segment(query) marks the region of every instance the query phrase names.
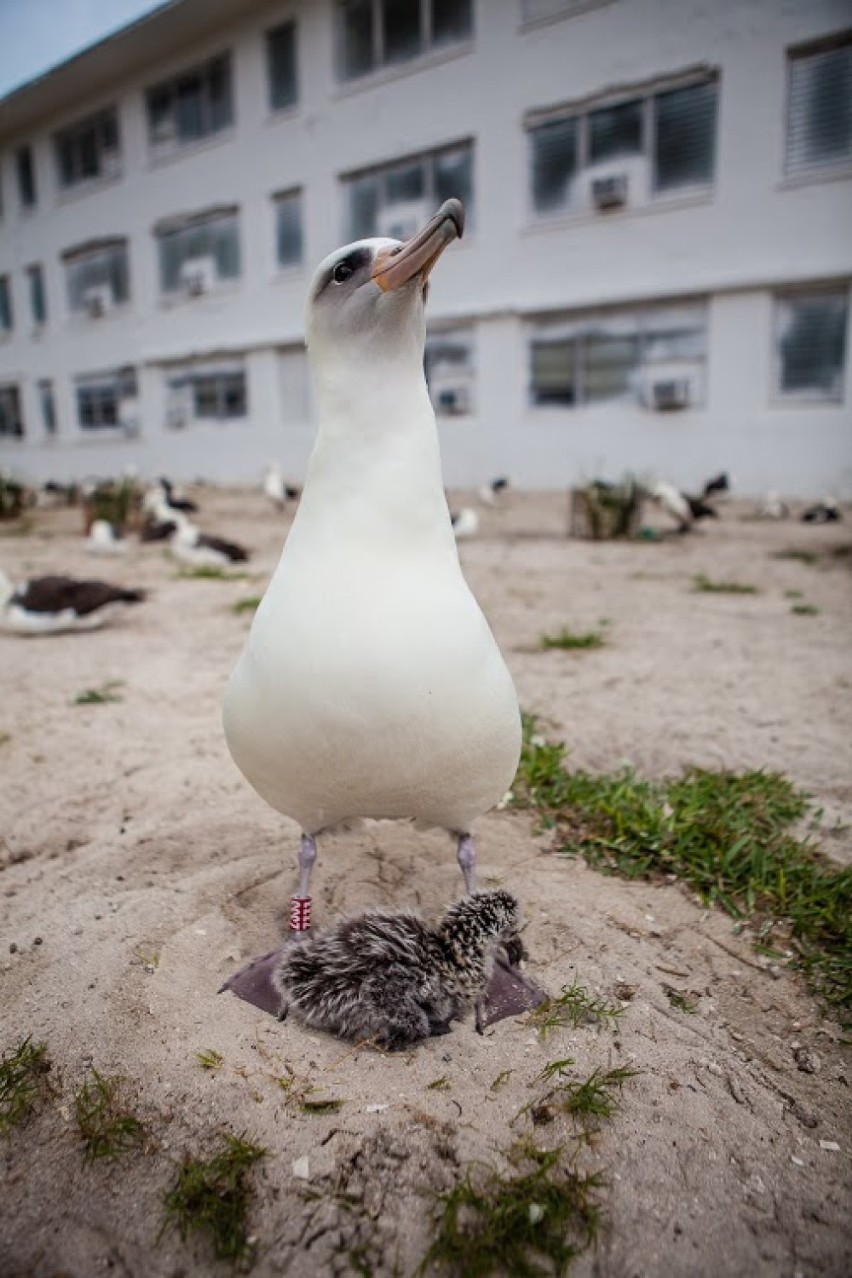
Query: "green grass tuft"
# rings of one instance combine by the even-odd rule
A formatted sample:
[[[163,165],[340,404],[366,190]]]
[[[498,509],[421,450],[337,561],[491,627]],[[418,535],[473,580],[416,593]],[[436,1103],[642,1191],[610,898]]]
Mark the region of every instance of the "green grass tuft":
[[[231,612],[237,615],[255,612],[262,600],[262,596],[251,596],[240,600],[231,605]]]
[[[817,606],[805,603],[801,603],[792,605],[790,612],[794,615],[801,616],[816,616],[820,614],[820,610]]]
[[[160,1234],[170,1225],[177,1227],[183,1240],[191,1231],[209,1236],[216,1259],[245,1260],[251,1252],[247,1234],[247,1216],[252,1194],[246,1172],[268,1152],[238,1136],[225,1134],[223,1147],[209,1160],[186,1158],[179,1170],[176,1182],[164,1196],[165,1217]]]
[[[565,1275],[572,1260],[595,1241],[601,1216],[596,1194],[603,1182],[599,1175],[584,1176],[561,1161],[562,1149],[536,1151],[533,1169],[502,1175],[486,1165],[468,1168],[460,1182],[438,1198],[437,1233],[417,1273],[422,1274],[434,1266],[441,1274],[456,1278],[484,1278],[495,1273],[517,1278],[541,1278],[544,1274]]]
[[[819,556],[816,551],[797,548],[787,548],[771,552],[770,557],[777,560],[797,561],[812,567],[818,562]]]
[[[574,632],[564,626],[560,631],[553,635],[547,634],[540,635],[539,646],[543,650],[592,650],[601,648],[606,644],[602,631]]]
[[[122,697],[115,690],[124,685],[122,680],[111,680],[97,688],[86,689],[76,695],[72,704],[77,705],[86,705],[103,704],[122,701]]]
[[[201,1068],[207,1071],[214,1071],[220,1068],[224,1061],[223,1055],[214,1049],[207,1049],[196,1053],[196,1058]]]
[[[22,1122],[32,1113],[39,1101],[52,1090],[48,1077],[51,1066],[45,1043],[33,1043],[31,1036],[27,1036],[15,1049],[4,1055],[0,1064],[0,1133],[4,1134]]]
[[[798,965],[803,968],[814,990],[838,1009],[852,1009],[852,868],[838,868],[821,855],[811,841],[791,834],[790,827],[808,812],[808,798],[780,773],[759,770],[740,773],[688,768],[679,779],[645,781],[628,768],[612,774],[569,773],[563,765],[565,746],[544,741],[534,717],[524,716],[524,748],[512,796],[516,806],[534,808],[556,832],[556,849],[566,855],[581,854],[592,867],[629,878],[676,877],[694,889],[706,904],[716,904],[738,919],[753,918],[765,931],[777,925],[790,936]]]
[[[727,580],[721,580],[715,581],[709,578],[704,574],[696,574],[693,578],[693,591],[700,593],[720,593],[740,595],[754,595],[759,593],[758,588],[754,585]]]
[[[175,575],[177,579],[236,581],[250,579],[250,574],[238,571],[228,571],[221,567],[213,565],[181,568]]]
[[[542,1039],[553,1029],[565,1027],[576,1028],[583,1025],[593,1025],[614,1024],[625,1009],[595,997],[575,980],[571,985],[563,987],[561,994],[554,998],[549,998],[529,1013],[527,1023],[538,1029]]]
[[[120,1101],[122,1079],[118,1077],[104,1077],[93,1067],[90,1078],[86,1078],[74,1095],[75,1117],[84,1147],[84,1163],[90,1164],[101,1158],[116,1159],[141,1144],[144,1139],[144,1127],[136,1117],[122,1108]]]

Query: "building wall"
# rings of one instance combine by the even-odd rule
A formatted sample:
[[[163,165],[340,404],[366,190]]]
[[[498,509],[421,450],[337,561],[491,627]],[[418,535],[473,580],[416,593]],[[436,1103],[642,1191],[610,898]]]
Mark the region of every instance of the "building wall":
[[[520,484],[552,488],[592,474],[659,473],[685,485],[727,467],[740,491],[852,495],[852,351],[847,351],[844,403],[782,404],[773,398],[771,289],[794,282],[849,280],[852,269],[852,172],[827,181],[783,179],[787,47],[849,26],[846,0],[735,0],[609,0],[576,15],[522,29],[517,0],[477,0],[473,44],[345,86],[335,81],[330,0],[308,3],[234,7],[234,24],[185,48],[170,50],[114,87],[2,142],[4,205],[0,269],[13,277],[16,329],[0,346],[0,381],[21,383],[27,434],[24,441],[0,440],[0,462],[34,479],[106,474],[133,463],[144,472],[234,482],[254,479],[272,457],[294,476],[302,475],[314,433],[311,421],[284,422],[275,351],[302,338],[304,301],[313,265],[346,238],[340,174],[466,138],[475,139],[475,208],[466,238],[449,251],[432,278],[430,316],[474,322],[477,368],[474,414],[439,422],[447,483],[467,485],[506,471]],[[537,220],[530,208],[525,113],[626,84],[636,84],[701,64],[721,70],[716,171],[712,194],[610,213]],[[686,295],[709,297],[707,396],[703,407],[663,414],[620,402],[584,408],[532,408],[528,397],[527,317],[533,313]],[[156,162],[149,157],[144,114],[144,87],[228,47],[234,55],[235,128]],[[162,216],[239,203],[243,278],[203,298],[161,300],[153,226]],[[249,382],[249,417],[174,433],[165,427],[163,362],[223,351],[244,351]],[[56,190],[51,139],[54,129],[116,100],[120,106],[124,176],[75,196]],[[68,316],[60,252],[95,236],[127,234],[131,253],[131,303],[99,321]],[[138,366],[142,433],[137,439],[87,438],[77,427],[72,377],[129,363]],[[298,19],[300,101],[295,109],[272,116],[268,107],[263,30],[295,13]],[[278,272],[274,259],[272,193],[291,186],[304,187],[305,266]],[[23,141],[35,146],[39,205],[30,215],[18,211],[11,155]],[[23,269],[32,262],[44,263],[50,319],[42,335],[32,337]],[[57,439],[44,440],[35,383],[46,376],[54,379],[59,427]]]

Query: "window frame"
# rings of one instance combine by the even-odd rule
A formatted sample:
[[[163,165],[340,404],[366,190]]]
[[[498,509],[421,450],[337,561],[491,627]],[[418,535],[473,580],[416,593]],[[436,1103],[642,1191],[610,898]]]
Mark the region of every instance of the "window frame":
[[[821,284],[813,284],[774,288],[770,295],[770,308],[771,376],[770,401],[773,407],[786,408],[801,406],[833,408],[841,407],[846,404],[850,354],[850,331],[852,327],[852,282],[829,282]],[[846,304],[844,345],[842,352],[837,394],[821,393],[812,389],[784,391],[782,383],[783,361],[781,346],[781,309],[784,303],[820,296],[827,297],[832,295],[844,297]]]
[[[476,35],[476,0],[465,0],[469,7],[469,31],[462,36],[451,39],[436,39],[433,29],[433,0],[416,0],[419,6],[420,47],[418,52],[409,56],[390,60],[385,57],[383,20],[385,0],[361,0],[369,9],[371,16],[371,63],[368,69],[352,73],[346,71],[346,37],[345,10],[354,0],[335,0],[333,11],[334,66],[336,82],[347,89],[384,75],[394,75],[418,69],[444,57],[463,53],[472,45]]]
[[[0,337],[7,337],[15,331],[15,312],[12,288],[12,278],[10,273],[3,273],[0,277]]]
[[[377,225],[373,230],[362,233],[353,226],[350,192],[356,182],[369,178],[375,178],[383,181],[390,174],[412,167],[416,164],[427,165],[424,189],[428,192],[415,201],[439,207],[439,202],[435,195],[435,163],[442,156],[455,152],[467,151],[470,163],[470,196],[465,202],[465,225],[466,237],[475,230],[476,152],[476,146],[474,137],[466,137],[449,143],[441,144],[427,150],[409,154],[340,175],[339,180],[344,189],[342,236],[353,238],[365,238],[383,234]],[[401,201],[382,203],[381,198],[377,204],[376,219],[385,208],[402,207],[405,202]]]
[[[472,321],[430,326],[427,330],[424,352],[424,374],[431,403],[437,420],[452,422],[473,418],[477,413],[478,361],[477,325]],[[459,362],[459,379],[467,388],[470,400],[469,405],[457,410],[445,408],[433,397],[434,370],[429,364],[435,362],[434,347],[443,343],[450,346],[454,343],[466,349],[466,359]]]
[[[72,281],[71,272],[74,267],[106,257],[111,253],[118,253],[123,259],[123,266],[119,274],[123,276],[125,288],[124,296],[119,296],[114,288],[110,310],[116,309],[129,305],[132,297],[130,270],[130,254],[128,237],[120,236],[73,247],[63,251],[60,256],[65,270],[66,288],[66,301],[69,315],[75,317],[85,314],[86,310],[85,296],[88,289],[99,286],[91,283],[81,288],[79,303],[72,299]]]
[[[276,273],[290,272],[304,267],[305,256],[304,190],[302,186],[294,186],[273,193],[271,199],[273,214],[273,229],[275,248],[274,260]],[[299,248],[298,257],[282,262],[280,254],[280,240],[279,211],[282,206],[288,203],[295,205],[298,211],[298,228]]]
[[[227,135],[236,125],[236,83],[231,49],[226,49],[204,59],[186,66],[167,77],[147,86],[144,91],[146,130],[149,153],[156,159],[184,151],[188,147],[203,145]],[[207,126],[197,134],[185,137],[180,135],[179,112],[179,90],[181,83],[199,78],[202,88],[200,109]],[[218,124],[212,122],[215,114],[210,85],[217,63],[224,67],[224,80],[226,85],[227,119]],[[171,119],[171,128],[158,137],[155,126],[153,102],[159,94],[168,100],[168,115]]]
[[[298,21],[295,17],[289,17],[266,29],[264,33],[265,61],[267,85],[267,107],[271,114],[276,115],[295,110],[299,104],[300,94]],[[292,32],[292,99],[282,102],[275,102],[273,66],[273,41],[277,35],[289,28]]]
[[[785,51],[785,85],[782,178],[785,183],[797,185],[838,177],[848,176],[852,171],[852,151],[840,161],[809,164],[796,168],[790,168],[790,148],[793,96],[793,71],[795,62],[822,55],[835,49],[850,46],[850,55],[852,59],[852,28],[847,28],[820,39],[788,47]]]
[[[86,116],[63,128],[55,131],[52,138],[57,186],[62,193],[69,193],[96,183],[116,180],[122,176],[122,149],[120,119],[118,105],[112,104]],[[88,132],[95,132],[94,148],[97,158],[97,171],[91,175],[80,172],[80,156],[76,156],[78,173],[71,181],[66,181],[63,147],[74,146],[79,150],[81,146],[81,138]],[[103,129],[110,121],[116,137],[114,147],[107,147],[103,135]],[[111,153],[115,155],[115,161],[112,167],[105,167],[105,157]]]
[[[38,202],[37,181],[33,148],[31,144],[24,144],[16,148],[14,155],[19,206],[24,213],[31,213],[36,207]]]
[[[167,422],[173,430],[190,426],[214,426],[245,421],[250,417],[249,405],[250,401],[248,370],[244,361],[225,366],[203,361],[198,361],[188,364],[179,364],[164,373]],[[199,411],[199,396],[212,390],[216,408],[215,412]],[[228,411],[228,398],[234,383],[238,383],[238,394],[241,411],[235,412]]]
[[[0,441],[16,441],[23,440],[26,436],[26,428],[23,412],[23,399],[20,385],[15,382],[2,382],[0,386]],[[4,429],[8,412],[10,421],[14,418],[12,429],[8,430]]]
[[[135,401],[138,397],[138,379],[135,365],[122,365],[102,372],[78,375],[74,380],[74,395],[77,431],[88,437],[93,431],[97,437],[101,431],[128,433],[121,414],[122,403],[127,400]],[[101,420],[89,423],[83,421],[81,396],[87,392],[94,396],[93,402],[98,408],[98,416],[102,416],[109,395],[114,402],[114,420]]]
[[[25,268],[31,320],[34,328],[39,330],[44,328],[48,321],[48,310],[46,286],[44,268],[42,263],[32,263]]]
[[[534,415],[551,412],[570,413],[587,410],[596,411],[614,405],[643,412],[658,411],[644,401],[641,385],[646,381],[689,378],[691,386],[697,384],[698,392],[686,407],[690,412],[703,411],[708,408],[708,378],[710,326],[710,295],[698,294],[685,297],[571,310],[555,310],[527,316],[526,331],[527,366],[526,410]],[[587,353],[590,339],[618,340],[619,334],[605,329],[617,327],[621,320],[627,329],[620,340],[635,341],[639,355],[634,366],[639,385],[634,398],[626,401],[623,395],[588,398],[589,368]],[[533,348],[549,342],[571,344],[570,382],[575,398],[570,402],[555,400],[536,403],[533,361]],[[682,355],[665,359],[650,357],[648,352],[655,337],[666,330],[654,326],[654,319],[678,310],[695,312],[701,318],[702,354],[694,356]],[[650,376],[655,366],[690,365],[690,371],[663,373],[656,380]],[[604,332],[595,332],[595,325],[603,327]],[[691,328],[683,327],[680,332],[691,332]]]
[[[154,225],[154,237],[157,245],[160,297],[164,300],[180,299],[187,296],[187,291],[180,278],[181,271],[187,262],[213,258],[215,265],[214,291],[242,280],[243,270],[242,244],[240,234],[240,206],[230,205],[200,211],[195,213],[162,219]],[[233,221],[236,271],[232,274],[221,274],[214,246],[203,253],[193,252],[185,255],[181,258],[177,274],[177,281],[171,288],[165,285],[165,265],[163,255],[163,245],[172,237],[190,234],[226,221]]]
[[[637,152],[623,154],[625,165],[640,156],[647,167],[647,183],[640,199],[631,198],[621,211],[660,206],[686,199],[707,199],[714,194],[717,179],[721,84],[720,68],[702,66],[591,97],[566,105],[526,111],[523,124],[527,139],[527,217],[533,225],[541,225],[559,219],[602,215],[594,206],[580,201],[562,203],[559,207],[543,211],[536,207],[534,181],[535,169],[534,134],[543,127],[574,121],[576,130],[574,179],[577,183],[594,166],[590,161],[591,116],[639,101],[641,146]],[[714,120],[711,140],[712,152],[712,176],[707,182],[687,182],[676,188],[659,188],[657,176],[658,164],[658,99],[666,94],[711,84],[715,86]],[[619,157],[607,162],[617,166]]]

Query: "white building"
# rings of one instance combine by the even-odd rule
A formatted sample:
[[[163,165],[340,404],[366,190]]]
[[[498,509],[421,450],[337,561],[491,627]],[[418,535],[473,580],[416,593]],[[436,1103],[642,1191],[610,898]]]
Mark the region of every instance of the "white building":
[[[685,485],[727,468],[740,491],[852,495],[852,367],[849,314],[852,267],[852,11],[845,0],[396,0],[175,0],[12,93],[0,103],[0,464],[30,479],[109,475],[132,463],[144,473],[225,481],[254,480],[273,457],[295,478],[302,474],[313,441],[312,397],[302,341],[304,296],[314,266],[332,247],[366,234],[408,235],[449,194],[465,200],[469,229],[432,275],[427,371],[438,414],[448,483],[471,484],[505,471],[527,486],[557,487],[583,476],[659,472]]]

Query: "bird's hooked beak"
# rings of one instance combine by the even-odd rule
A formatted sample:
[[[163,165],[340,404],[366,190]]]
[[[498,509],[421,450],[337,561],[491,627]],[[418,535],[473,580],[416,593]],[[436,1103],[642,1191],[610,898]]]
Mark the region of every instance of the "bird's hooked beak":
[[[371,277],[383,292],[393,291],[417,277],[424,286],[430,272],[443,251],[454,239],[462,237],[464,224],[464,207],[458,199],[452,198],[445,201],[437,212],[420,232],[402,246],[380,249],[376,255]]]

